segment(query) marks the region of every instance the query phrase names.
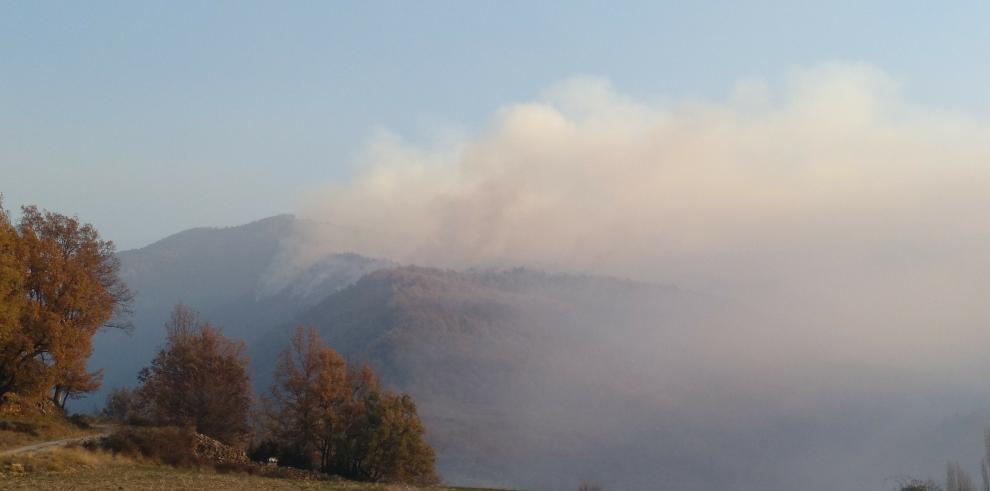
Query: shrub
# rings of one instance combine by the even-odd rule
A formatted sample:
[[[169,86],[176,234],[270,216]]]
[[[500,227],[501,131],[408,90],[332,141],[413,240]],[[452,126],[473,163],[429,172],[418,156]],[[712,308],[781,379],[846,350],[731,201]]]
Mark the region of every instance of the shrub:
[[[88,416],[76,413],[72,415],[69,419],[70,422],[76,426],[81,429],[91,429],[93,420],[90,416]]]
[[[120,430],[100,440],[99,445],[115,455],[119,454],[135,457],[140,457],[157,461],[170,465],[180,467],[200,467],[206,463],[196,455],[195,449],[196,445],[195,431],[190,428],[164,427],[149,428],[128,428]]]
[[[253,461],[265,464],[273,457],[277,460],[278,465],[303,469],[307,469],[311,466],[310,458],[307,454],[299,449],[276,440],[269,439],[263,441],[249,450],[248,457]]]
[[[899,484],[899,491],[942,491],[942,488],[938,484],[931,480],[926,480],[912,479]]]

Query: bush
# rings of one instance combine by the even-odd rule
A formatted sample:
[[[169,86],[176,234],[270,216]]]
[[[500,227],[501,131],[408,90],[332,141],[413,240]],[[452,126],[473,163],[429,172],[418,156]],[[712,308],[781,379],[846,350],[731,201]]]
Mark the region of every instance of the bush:
[[[81,429],[91,429],[92,427],[93,418],[89,416],[84,415],[76,413],[72,415],[69,419],[70,422],[76,426]]]
[[[6,431],[26,434],[32,436],[39,436],[39,434],[36,425],[27,422],[15,421],[0,421],[0,431]]]
[[[931,480],[924,480],[912,479],[899,484],[899,491],[942,491],[942,488],[938,484]]]
[[[251,448],[248,453],[248,456],[252,461],[264,464],[268,463],[270,458],[276,458],[279,466],[291,467],[301,469],[310,469],[310,457],[298,449],[275,440],[268,439]]]
[[[140,457],[157,461],[177,467],[200,467],[207,463],[196,455],[196,432],[189,428],[163,427],[155,428],[129,428],[118,431],[100,440],[99,445],[103,448],[110,451],[115,455],[119,454],[135,457]]]

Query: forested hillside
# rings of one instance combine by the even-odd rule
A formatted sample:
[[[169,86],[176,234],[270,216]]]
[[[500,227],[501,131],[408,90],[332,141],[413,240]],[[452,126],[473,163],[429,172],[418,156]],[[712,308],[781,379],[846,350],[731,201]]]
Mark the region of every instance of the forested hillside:
[[[612,489],[649,489],[661,481],[676,489],[822,489],[831,482],[873,482],[877,475],[933,474],[945,458],[962,459],[979,443],[943,435],[979,435],[987,418],[964,414],[949,422],[938,418],[981,403],[931,375],[802,356],[790,325],[767,313],[750,311],[725,299],[664,286],[589,275],[548,273],[525,269],[457,271],[405,266],[345,252],[318,258],[295,270],[279,270],[280,242],[301,223],[289,217],[275,217],[235,228],[188,230],[140,250],[120,252],[122,275],[136,292],[133,336],[111,331],[98,335],[91,367],[106,367],[105,388],[135,385],[134,375],[154,354],[164,338],[161,326],[176,302],[184,302],[228,335],[247,340],[252,380],[258,394],[268,390],[277,355],[299,324],[316,328],[328,345],[355,363],[367,361],[380,374],[383,386],[413,395],[437,456],[438,470],[449,482],[464,485],[571,490],[580,481],[599,482]],[[814,479],[819,465],[845,470],[837,481]],[[103,403],[100,395],[81,404],[83,409]]]
[[[297,274],[299,281],[290,281],[287,286],[276,291],[266,291],[262,286],[280,250],[280,243],[299,223],[293,216],[281,215],[234,227],[193,229],[175,234],[143,248],[119,252],[121,277],[135,292],[133,324],[138,327],[131,333],[107,332],[97,336],[91,366],[106,368],[106,382],[99,393],[79,405],[100,404],[109,387],[134,385],[134,375],[153,354],[164,339],[163,325],[177,302],[195,309],[230,336],[250,340],[290,320],[305,308],[333,292],[355,281],[366,272],[392,264],[351,254],[329,255]]]

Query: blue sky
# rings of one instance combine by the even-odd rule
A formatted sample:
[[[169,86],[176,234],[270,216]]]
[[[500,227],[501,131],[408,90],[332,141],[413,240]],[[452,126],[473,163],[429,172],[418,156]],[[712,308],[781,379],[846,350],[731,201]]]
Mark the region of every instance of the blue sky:
[[[30,202],[89,220],[123,248],[139,247],[175,231],[194,226],[231,225],[297,209],[299,197],[321,183],[346,179],[354,172],[353,157],[378,127],[416,139],[440,126],[478,132],[500,106],[537,97],[545,88],[579,74],[606,77],[620,92],[639,98],[723,98],[740,77],[774,77],[787,70],[831,60],[871,63],[905,84],[904,95],[913,102],[985,118],[990,112],[990,36],[986,28],[990,2],[780,2],[771,2],[139,2],[0,2],[0,189],[9,208]]]

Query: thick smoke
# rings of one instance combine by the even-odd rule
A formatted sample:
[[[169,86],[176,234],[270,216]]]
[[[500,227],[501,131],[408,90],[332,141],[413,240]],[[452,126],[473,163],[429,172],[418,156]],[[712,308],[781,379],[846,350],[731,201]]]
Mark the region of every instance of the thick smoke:
[[[458,268],[523,265],[547,269],[605,274],[666,283],[749,301],[755,308],[774,313],[787,328],[768,327],[781,350],[803,345],[835,357],[894,363],[911,351],[911,362],[930,366],[979,354],[971,338],[983,330],[987,316],[985,279],[990,271],[990,222],[984,214],[990,207],[990,124],[967,116],[912,104],[900,97],[900,85],[878,69],[864,64],[831,63],[794,71],[774,83],[750,79],[739,82],[724,101],[666,100],[643,102],[619,94],[602,78],[576,78],[549,89],[539,101],[499,108],[486,131],[456,143],[416,144],[384,132],[370,143],[361,158],[361,171],[350,181],[327,186],[309,197],[303,216],[334,226],[301,232],[288,248],[297,264],[331,251],[351,251],[410,263]]]
[[[906,472],[932,476],[948,457],[976,463],[982,427],[990,418],[973,411],[990,402],[985,381],[990,261],[990,122],[908,102],[902,97],[899,83],[869,65],[833,63],[794,71],[773,82],[749,79],[739,82],[724,100],[637,100],[620,94],[601,78],[576,78],[549,89],[539,101],[501,107],[483,132],[461,141],[417,144],[383,132],[366,147],[353,180],[328,185],[308,197],[302,216],[309,219],[283,247],[284,271],[298,270],[327,253],[349,251],[406,263],[454,268],[527,266],[553,271],[601,274],[676,285],[700,296],[701,321],[634,334],[618,325],[663,324],[658,318],[603,319],[577,355],[573,346],[547,348],[546,384],[534,399],[511,400],[506,405],[554,415],[553,420],[515,421],[522,434],[545,435],[550,424],[564,436],[614,420],[595,445],[609,441],[622,451],[603,450],[586,463],[618,489],[652,489],[649,462],[661,462],[701,489],[849,489]],[[561,403],[586,392],[593,375],[627,398],[592,395],[580,405]],[[579,460],[561,459],[560,476],[571,476]],[[597,415],[593,425],[579,419],[583,408]],[[609,365],[638,367],[640,379]],[[600,369],[589,370],[586,360],[599,360]],[[557,372],[581,374],[570,381]],[[711,469],[694,466],[707,458]]]

